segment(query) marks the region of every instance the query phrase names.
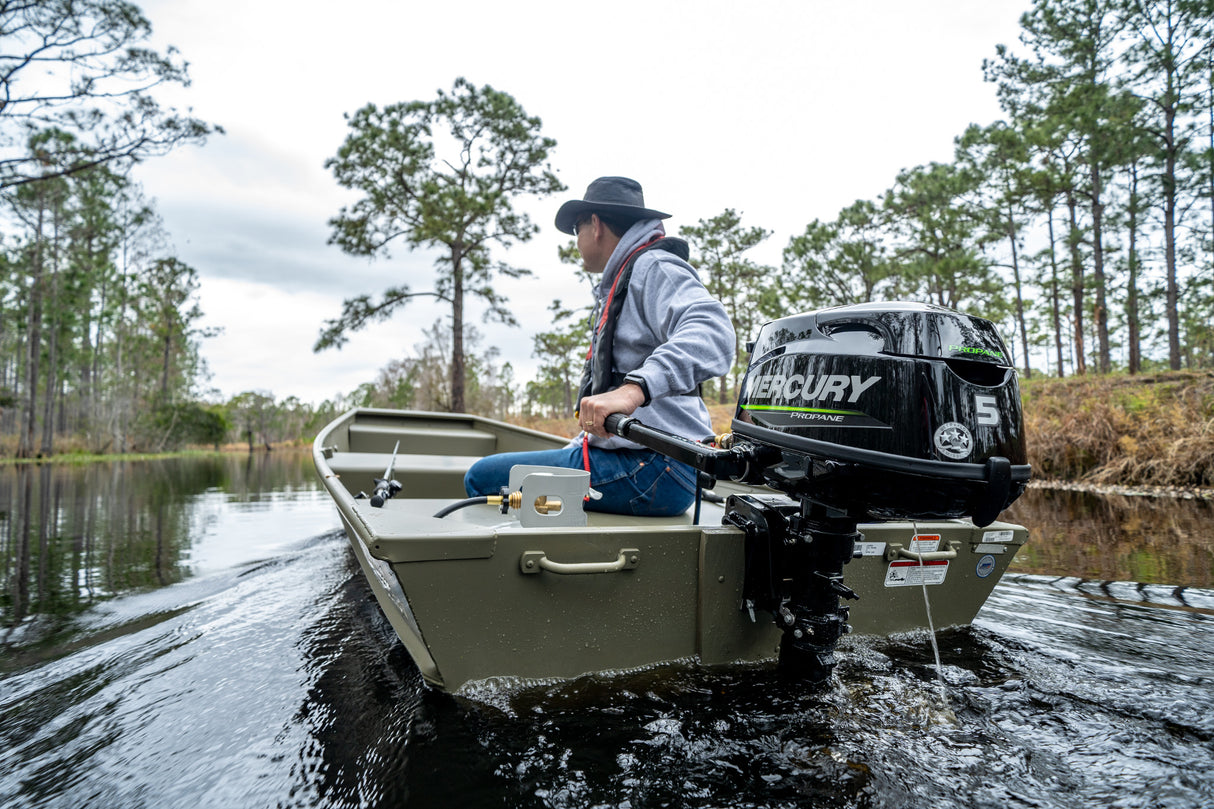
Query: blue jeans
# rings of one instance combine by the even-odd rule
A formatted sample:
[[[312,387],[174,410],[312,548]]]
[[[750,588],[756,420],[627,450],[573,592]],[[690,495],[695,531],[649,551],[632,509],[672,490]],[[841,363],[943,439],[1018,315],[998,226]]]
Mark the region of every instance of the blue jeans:
[[[591,487],[602,494],[602,499],[585,502],[585,510],[639,516],[673,516],[685,512],[694,501],[696,475],[693,468],[646,449],[604,450],[590,447]],[[468,496],[495,495],[508,484],[510,468],[517,464],[526,464],[583,469],[582,448],[578,446],[570,448],[497,454],[485,457],[474,463],[465,475],[464,484]]]

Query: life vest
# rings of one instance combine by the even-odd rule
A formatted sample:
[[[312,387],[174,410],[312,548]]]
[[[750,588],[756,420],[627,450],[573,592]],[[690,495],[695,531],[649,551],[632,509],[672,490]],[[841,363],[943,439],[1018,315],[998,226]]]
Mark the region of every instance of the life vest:
[[[619,387],[628,372],[616,372],[613,368],[613,349],[616,327],[626,296],[632,272],[637,259],[646,252],[656,249],[664,250],[687,262],[690,254],[687,242],[681,239],[670,237],[657,237],[632,251],[617,274],[596,322],[592,324],[592,337],[579,387],[578,401],[587,396],[600,394]],[[698,389],[686,395],[698,394]]]

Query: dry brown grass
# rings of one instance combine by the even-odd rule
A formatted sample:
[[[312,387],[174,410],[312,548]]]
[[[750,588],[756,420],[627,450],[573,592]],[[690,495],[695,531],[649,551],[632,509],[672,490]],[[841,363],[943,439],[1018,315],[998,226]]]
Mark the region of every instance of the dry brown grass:
[[[517,425],[564,437],[571,437],[577,434],[579,429],[577,423],[572,417],[559,419],[554,419],[534,417],[511,417],[509,421]],[[735,411],[735,404],[721,405],[709,404],[708,409],[714,428],[714,432],[719,434],[728,431],[731,422]]]
[[[1100,484],[1194,487],[1214,487],[1214,371],[1197,372],[1166,372],[1134,376],[1116,375],[1033,380],[1022,385],[1029,455],[1036,477],[1051,480],[1085,481]]]
[[[1214,371],[1205,371],[1035,379],[1021,382],[1029,457],[1038,481],[1061,481],[1103,485],[1190,488],[1214,487]],[[578,428],[573,419],[531,419],[520,422],[525,426],[558,435],[573,436]],[[708,405],[716,433],[728,431],[734,412],[734,405]]]
[[[82,455],[90,454],[90,450],[84,437],[80,436],[56,436],[53,441],[53,455],[71,454]],[[19,440],[17,434],[0,435],[0,458],[12,458],[16,457]],[[41,457],[41,452],[36,448],[41,446],[39,436],[35,441],[35,454]]]
[[[507,416],[506,420],[513,424],[557,436],[570,437],[575,436],[578,430],[574,417],[556,419],[531,416]]]

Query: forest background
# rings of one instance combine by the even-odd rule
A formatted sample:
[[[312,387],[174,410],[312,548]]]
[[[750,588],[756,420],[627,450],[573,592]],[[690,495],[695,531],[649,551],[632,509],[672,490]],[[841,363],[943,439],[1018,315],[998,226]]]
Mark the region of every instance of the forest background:
[[[71,451],[122,453],[241,441],[251,447],[306,440],[336,414],[354,405],[465,411],[534,424],[561,424],[570,411],[588,337],[587,310],[551,301],[552,328],[536,335],[529,350],[540,361],[534,379],[515,379],[515,365],[463,318],[464,296],[487,302],[490,315],[510,321],[510,303],[495,295],[494,279],[528,271],[496,261],[494,250],[530,239],[537,230],[514,201],[564,190],[548,164],[554,142],[508,93],[460,81],[434,99],[364,109],[348,117],[349,137],[327,166],[356,200],[333,216],[330,242],[353,255],[379,257],[391,243],[439,250],[435,290],[392,286],[380,296],[356,295],[320,331],[316,349],[340,345],[350,333],[405,306],[433,306],[434,324],[410,355],[388,360],[375,378],[335,399],[314,403],[255,389],[219,402],[207,394],[197,270],[178,259],[154,207],[132,177],[132,165],[223,133],[219,127],[156,102],[158,90],[189,82],[181,56],[147,47],[151,27],[138,8],[125,2],[0,2],[0,453],[19,458]],[[1214,364],[1214,4],[1206,0],[1037,0],[1022,18],[1020,42],[995,49],[982,71],[997,91],[1003,118],[958,132],[953,160],[904,169],[876,198],[857,200],[828,221],[814,219],[784,246],[780,266],[767,266],[749,257],[772,233],[729,208],[679,229],[711,291],[726,304],[742,341],[764,321],[794,311],[865,301],[920,300],[979,314],[998,323],[1021,373],[1033,446],[1057,450],[1040,469],[1063,476],[1132,466],[1143,480],[1184,485],[1213,485],[1214,400],[1208,371]],[[747,356],[739,349],[737,366],[705,392],[719,414],[735,399]],[[1103,408],[1103,426],[1074,420]],[[1120,379],[1146,374],[1131,394]],[[1071,393],[1047,407],[1049,389]],[[1047,387],[1041,376],[1068,380]]]

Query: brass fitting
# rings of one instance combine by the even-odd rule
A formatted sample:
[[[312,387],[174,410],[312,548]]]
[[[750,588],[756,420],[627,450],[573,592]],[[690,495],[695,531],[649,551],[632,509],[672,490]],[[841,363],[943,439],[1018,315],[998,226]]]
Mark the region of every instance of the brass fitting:
[[[493,495],[487,496],[487,504],[492,505],[504,505],[501,513],[505,514],[508,508],[517,510],[521,505],[521,491],[516,491],[505,495]]]

